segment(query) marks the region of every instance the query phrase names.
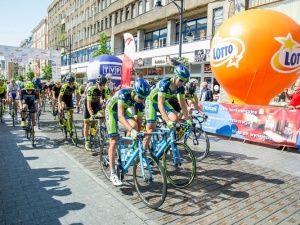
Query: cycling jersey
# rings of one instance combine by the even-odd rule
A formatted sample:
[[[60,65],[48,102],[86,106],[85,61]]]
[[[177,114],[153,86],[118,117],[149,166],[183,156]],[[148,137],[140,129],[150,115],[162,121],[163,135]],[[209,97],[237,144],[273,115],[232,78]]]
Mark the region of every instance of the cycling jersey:
[[[135,102],[131,94],[133,90],[132,88],[124,88],[116,93],[108,102],[106,106],[105,112],[107,131],[108,129],[108,137],[114,137],[118,135],[118,104],[122,104],[124,106],[125,116],[126,120],[133,120],[134,118],[132,114],[128,111],[128,108],[133,106],[134,105],[136,106],[138,110],[137,115],[141,115],[145,108],[143,103],[139,103]]]
[[[38,92],[34,90],[29,93],[27,93],[27,92],[24,88],[22,91],[21,89],[20,96],[20,100],[23,100],[26,104],[33,103],[34,103],[34,101],[39,99],[39,94]]]
[[[57,87],[59,86],[55,85],[52,87],[52,91],[56,92],[55,93],[55,99],[57,99],[59,95],[61,88],[61,86]]]
[[[78,86],[78,84],[76,87],[75,82],[73,88],[72,88],[67,84],[62,85],[60,92],[61,97],[62,95],[62,100],[65,101],[72,101],[73,93],[79,93]]]
[[[16,99],[18,91],[20,90],[18,85],[16,83],[15,85],[9,84],[7,88],[9,94],[7,95],[14,100]]]
[[[87,100],[90,101],[91,101],[92,106],[100,103],[100,99],[101,97],[103,101],[105,99],[107,100],[110,96],[106,94],[106,88],[108,87],[104,87],[104,89],[102,91],[100,90],[95,86],[90,86],[87,91]]]
[[[2,94],[6,93],[7,87],[7,86],[4,82],[3,85],[0,86],[0,94]]]
[[[41,83],[37,85],[34,85],[34,89],[39,93],[42,93],[43,91],[43,84]]]
[[[124,88],[115,94],[108,102],[106,106],[106,108],[110,111],[117,113],[118,105],[117,103],[119,103],[123,105],[125,110],[135,105],[136,108],[137,106],[138,112],[139,110],[138,115],[142,115],[142,111],[143,112],[145,107],[143,103],[139,103],[135,102],[131,94],[133,90],[132,88]]]
[[[184,86],[178,87],[177,87],[172,91],[170,87],[173,78],[166,78],[161,80],[157,83],[155,88],[150,92],[150,94],[146,100],[146,119],[147,123],[156,123],[157,116],[157,112],[159,111],[157,100],[158,102],[158,96],[162,96],[165,98],[164,105],[167,114],[168,114],[173,111],[174,111],[174,109],[168,100],[174,98],[178,97],[181,98],[185,98],[185,90]]]

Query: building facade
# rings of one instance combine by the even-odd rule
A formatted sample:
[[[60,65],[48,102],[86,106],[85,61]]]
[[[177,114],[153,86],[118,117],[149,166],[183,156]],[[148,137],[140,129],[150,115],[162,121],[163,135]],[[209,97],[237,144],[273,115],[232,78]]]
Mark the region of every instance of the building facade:
[[[64,46],[61,50],[62,54],[62,74],[66,74],[70,70],[76,74],[76,79],[80,82],[86,80],[86,73],[88,61],[92,58],[93,52],[97,50],[100,32],[105,32],[108,37],[108,43],[113,54],[123,59],[124,45],[123,34],[128,32],[134,36],[136,49],[135,60],[135,69],[149,79],[156,76],[169,77],[173,75],[172,67],[167,63],[170,57],[177,57],[179,52],[179,29],[182,24],[182,56],[188,59],[191,76],[199,80],[208,82],[210,87],[219,86],[218,91],[214,90],[214,95],[216,100],[226,101],[226,94],[211,72],[209,60],[210,43],[219,26],[227,19],[236,13],[254,8],[269,8],[285,13],[300,24],[300,19],[296,9],[300,7],[299,1],[295,0],[231,0],[227,1],[206,0],[202,1],[196,0],[183,0],[179,1],[163,0],[159,1],[155,0],[54,0],[48,8],[48,48],[53,49]],[[192,41],[187,38],[188,34],[192,34]],[[182,10],[182,18],[180,21],[180,10]],[[156,7],[159,2],[163,7]],[[181,2],[184,3],[181,9]]]

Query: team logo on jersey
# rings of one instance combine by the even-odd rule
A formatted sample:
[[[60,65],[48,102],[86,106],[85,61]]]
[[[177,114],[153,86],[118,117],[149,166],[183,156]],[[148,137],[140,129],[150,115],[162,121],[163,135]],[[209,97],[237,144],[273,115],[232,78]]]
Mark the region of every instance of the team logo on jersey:
[[[239,38],[231,37],[222,38],[217,35],[214,39],[212,44],[211,55],[211,65],[215,67],[218,67],[226,63],[228,68],[229,67],[233,66],[237,68],[239,67],[239,63],[241,59],[242,59],[245,52],[245,46],[244,42],[240,39]]]
[[[290,33],[285,37],[274,37],[274,39],[282,44],[280,48],[273,56],[271,60],[271,65],[274,70],[281,73],[290,73],[295,72],[300,70],[300,44],[296,41],[295,41]]]

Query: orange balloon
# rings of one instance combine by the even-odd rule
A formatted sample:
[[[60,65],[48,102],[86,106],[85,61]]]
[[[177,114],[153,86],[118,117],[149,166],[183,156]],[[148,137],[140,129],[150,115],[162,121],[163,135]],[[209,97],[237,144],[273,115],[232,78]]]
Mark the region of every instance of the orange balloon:
[[[252,9],[236,14],[224,22],[217,31],[212,41],[210,56],[210,62],[213,74],[229,95],[229,102],[233,101],[240,104],[263,105],[268,105],[272,98],[283,91],[285,87],[289,87],[299,78],[300,64],[300,27],[295,21],[286,15],[277,11],[261,9]]]

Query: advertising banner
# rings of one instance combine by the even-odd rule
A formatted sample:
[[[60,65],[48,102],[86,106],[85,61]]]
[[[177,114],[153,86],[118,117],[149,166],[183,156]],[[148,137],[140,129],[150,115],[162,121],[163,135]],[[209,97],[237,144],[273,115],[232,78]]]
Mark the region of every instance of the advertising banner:
[[[224,136],[232,137],[245,140],[266,144],[273,145],[295,147],[299,148],[300,146],[299,128],[300,120],[300,110],[289,110],[286,108],[273,107],[250,105],[244,105],[209,102],[205,102],[203,103],[199,103],[200,107],[203,109],[204,113],[208,115],[208,120],[203,125],[203,129],[208,132]],[[194,108],[192,104],[190,108]]]

